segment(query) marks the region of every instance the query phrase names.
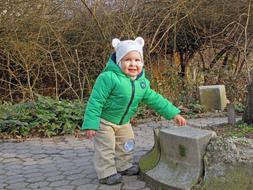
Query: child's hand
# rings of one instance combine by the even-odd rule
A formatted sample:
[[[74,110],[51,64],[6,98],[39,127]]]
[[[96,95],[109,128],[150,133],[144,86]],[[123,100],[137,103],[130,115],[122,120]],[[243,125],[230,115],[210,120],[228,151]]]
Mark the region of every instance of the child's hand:
[[[183,116],[182,118],[182,116],[178,114],[178,115],[175,116],[173,120],[175,120],[173,121],[179,125],[179,126],[183,126],[186,125],[186,120],[185,120]]]
[[[85,134],[87,138],[92,138],[96,135],[96,131],[94,130],[87,130],[86,129]]]

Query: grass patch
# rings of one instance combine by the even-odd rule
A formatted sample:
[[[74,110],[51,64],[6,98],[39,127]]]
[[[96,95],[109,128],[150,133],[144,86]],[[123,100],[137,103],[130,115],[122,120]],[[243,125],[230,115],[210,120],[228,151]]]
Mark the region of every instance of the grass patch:
[[[218,136],[229,137],[229,136],[233,136],[241,138],[243,137],[251,139],[253,139],[253,124],[249,125],[245,123],[242,121],[238,121],[235,126],[228,125],[218,126],[209,126],[206,128],[204,129],[209,129],[215,131]]]

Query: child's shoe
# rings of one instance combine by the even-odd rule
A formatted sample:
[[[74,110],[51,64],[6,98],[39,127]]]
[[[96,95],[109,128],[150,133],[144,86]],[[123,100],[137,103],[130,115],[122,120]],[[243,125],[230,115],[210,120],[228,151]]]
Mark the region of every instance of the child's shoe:
[[[117,173],[115,174],[114,174],[110,176],[103,178],[99,180],[99,183],[103,184],[112,185],[120,183],[122,181],[122,177],[121,174]]]
[[[138,175],[139,173],[139,169],[138,165],[133,165],[133,166],[123,171],[118,172],[122,175],[132,176],[133,175]]]

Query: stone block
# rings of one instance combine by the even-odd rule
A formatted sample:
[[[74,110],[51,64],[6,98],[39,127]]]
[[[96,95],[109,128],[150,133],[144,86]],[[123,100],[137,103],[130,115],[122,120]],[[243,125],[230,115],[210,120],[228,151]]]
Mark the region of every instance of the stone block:
[[[159,134],[158,143],[160,145],[155,144],[156,147],[160,147],[160,154],[155,154],[160,156],[156,166],[147,171],[143,171],[142,168],[149,168],[147,167],[140,167],[141,169],[142,175],[151,189],[155,190],[156,189],[170,190],[173,189],[188,190],[192,188],[199,180],[203,173],[203,156],[205,152],[205,149],[209,141],[215,132],[208,130],[204,130],[186,126],[182,127],[171,127],[165,128],[160,130]],[[142,158],[140,161],[140,166],[142,163]],[[152,151],[155,152],[153,148]],[[154,158],[150,158],[151,160]]]
[[[227,100],[226,96],[225,87],[224,85],[209,85],[207,86],[199,86],[199,90],[200,104],[205,106],[209,109],[219,110],[223,111],[227,104]]]

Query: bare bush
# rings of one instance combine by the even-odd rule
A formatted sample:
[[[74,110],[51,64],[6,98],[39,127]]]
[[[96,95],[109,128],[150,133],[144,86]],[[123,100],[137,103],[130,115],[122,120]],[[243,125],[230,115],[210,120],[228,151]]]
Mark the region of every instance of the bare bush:
[[[243,79],[247,78],[247,72],[251,67],[253,28],[252,15],[252,0],[234,0],[211,1],[206,0],[180,1],[124,0],[109,1],[67,0],[63,1],[53,0],[40,1],[30,0],[23,1],[19,0],[0,1],[0,91],[1,100],[19,101],[36,98],[36,94],[55,96],[61,98],[79,99],[81,102],[90,93],[95,79],[104,67],[109,55],[113,51],[111,47],[111,39],[115,37],[124,38],[133,38],[137,36],[143,36],[146,42],[145,49],[145,67],[154,87],[166,95],[178,101],[186,101],[179,98],[178,93],[183,94],[183,97],[189,97],[188,102],[195,99],[197,86],[201,84],[210,84],[223,83],[231,86],[231,96],[237,87],[242,92],[238,100],[244,97],[245,84]]]

